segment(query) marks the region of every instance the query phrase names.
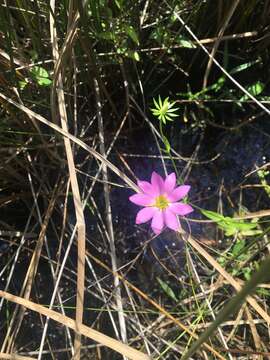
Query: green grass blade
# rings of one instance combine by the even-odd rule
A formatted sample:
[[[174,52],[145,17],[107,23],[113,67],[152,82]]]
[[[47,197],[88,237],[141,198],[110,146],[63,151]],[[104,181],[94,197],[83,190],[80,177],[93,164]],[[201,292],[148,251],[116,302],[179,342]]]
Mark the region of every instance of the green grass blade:
[[[240,292],[229,301],[229,302],[218,315],[214,322],[213,322],[193,344],[186,354],[182,356],[181,360],[188,360],[201,346],[208,338],[212,336],[221,323],[223,323],[232,314],[239,310],[245,299],[248,296],[254,291],[259,283],[266,282],[270,280],[270,256],[265,260],[264,260],[259,269],[251,278],[244,286]]]

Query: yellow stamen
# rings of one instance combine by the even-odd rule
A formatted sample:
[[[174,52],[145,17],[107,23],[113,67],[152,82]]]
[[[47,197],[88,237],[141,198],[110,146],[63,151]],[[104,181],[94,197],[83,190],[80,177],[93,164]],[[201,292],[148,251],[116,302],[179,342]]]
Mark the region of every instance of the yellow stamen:
[[[161,195],[159,196],[154,200],[156,200],[154,206],[162,210],[168,207],[169,203],[169,202],[165,196]]]

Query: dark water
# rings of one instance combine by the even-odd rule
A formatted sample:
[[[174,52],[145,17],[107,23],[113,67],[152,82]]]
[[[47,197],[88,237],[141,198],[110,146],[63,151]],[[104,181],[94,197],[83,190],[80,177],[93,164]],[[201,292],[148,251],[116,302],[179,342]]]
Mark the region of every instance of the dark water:
[[[176,160],[176,166],[179,174],[191,188],[189,195],[190,203],[206,209],[217,211],[218,205],[222,203],[222,210],[228,216],[239,210],[238,205],[240,201],[248,211],[256,211],[269,208],[269,199],[261,188],[244,188],[240,191],[240,186],[258,184],[259,180],[255,173],[247,177],[245,176],[270,160],[270,130],[263,120],[255,124],[247,126],[238,131],[227,131],[214,128],[191,130],[186,130],[181,126],[168,129],[175,150],[183,156],[190,157],[196,153],[194,160],[200,163],[189,163],[183,160]],[[139,207],[129,202],[128,197],[134,192],[126,188],[111,187],[111,201],[117,254],[120,266],[134,260],[133,265],[124,270],[126,277],[139,287],[153,297],[161,290],[156,278],[171,279],[172,288],[179,292],[179,283],[177,279],[184,279],[187,275],[184,244],[172,231],[165,231],[159,236],[153,239],[149,224],[137,226],[133,223]],[[161,159],[151,157],[159,154],[151,132],[144,128],[136,132],[116,144],[117,151],[121,154],[127,154],[135,156],[123,156],[134,173],[140,180],[149,180],[154,170],[164,176]],[[96,218],[88,208],[85,212],[87,225],[88,241],[87,246],[90,252],[110,265],[109,247],[107,240],[101,236],[97,228]],[[18,338],[18,345],[30,350],[38,346],[43,329],[33,325],[39,320],[36,315],[31,314],[24,323],[24,330]],[[71,299],[65,304],[71,307],[75,306],[76,256],[76,247],[73,245],[67,265],[71,272],[65,276],[61,284],[63,297]],[[35,291],[41,303],[48,304],[53,282],[47,262],[41,259]],[[215,226],[192,222],[188,225],[182,221],[183,227],[202,240],[215,241],[216,230]],[[11,292],[18,293],[21,286],[29,259],[29,255],[25,254],[25,258],[20,261],[10,288]],[[54,348],[65,347],[66,341],[61,326],[53,324],[50,328],[50,341]],[[85,323],[91,325],[98,318],[108,334],[114,335],[105,315],[93,315],[93,311],[85,312]],[[0,241],[0,269],[4,266],[12,250],[5,241]],[[94,195],[101,214],[104,212],[104,204],[102,184],[96,186]],[[103,302],[88,294],[86,298],[86,306],[101,307]],[[109,159],[127,173],[126,169],[116,153],[112,153]],[[112,284],[112,277],[97,267],[97,276],[104,277],[107,284]],[[92,292],[96,290],[91,274],[88,270],[86,284]],[[53,255],[58,246],[52,231],[50,239],[50,247]],[[22,211],[18,210],[18,223],[14,217],[11,225],[17,228],[22,222]],[[72,206],[70,204],[69,221],[71,231],[75,221]],[[165,162],[168,173],[175,170],[168,158]],[[201,219],[200,211],[196,210],[191,214],[194,219]],[[80,174],[80,184],[86,184],[91,181]],[[56,359],[68,359],[70,355],[63,353],[57,355]],[[115,175],[110,174],[110,181],[121,183]],[[0,281],[0,289],[5,287],[6,275]],[[95,170],[92,165],[88,170],[91,175],[95,175]],[[67,309],[67,315],[74,316],[73,309]],[[6,213],[6,222],[12,215]],[[0,340],[5,332],[0,330]],[[112,359],[119,359],[118,355],[114,354]],[[51,359],[46,354],[43,359]],[[213,246],[222,246],[217,243]],[[30,240],[29,246],[33,245]]]
[[[176,166],[180,177],[185,178],[185,183],[191,185],[189,196],[190,203],[209,210],[218,211],[218,205],[222,203],[223,214],[230,216],[239,211],[239,202],[248,211],[256,211],[269,208],[269,199],[262,188],[245,188],[244,185],[261,184],[256,173],[246,177],[246,175],[268,162],[270,158],[270,138],[267,126],[262,122],[255,125],[245,127],[235,132],[211,128],[204,131],[195,131],[184,133],[173,127],[171,131],[174,145],[177,152],[186,157],[191,157],[196,152],[195,163],[188,164],[183,160],[176,160]],[[145,241],[151,237],[150,224],[135,226],[134,221],[139,207],[131,203],[127,199],[133,192],[115,187],[111,194],[114,218],[123,235],[124,241],[124,249],[128,250],[129,254],[136,253]],[[137,177],[142,180],[149,180],[153,170],[165,176],[161,159],[146,157],[153,155],[158,155],[157,148],[149,133],[144,132],[135,134],[133,142],[129,140],[123,147],[123,152],[132,154],[147,155],[143,157],[125,157],[128,164]],[[151,267],[155,268],[161,268],[156,259],[152,256],[152,247],[158,256],[163,257],[168,255],[168,248],[174,251],[175,247],[180,250],[183,246],[175,236],[169,231],[150,242],[151,247],[147,246],[144,255],[146,263],[149,256],[148,272]],[[189,222],[189,228],[183,221],[182,226],[190,230],[194,236],[210,240],[215,238],[215,226],[193,222]],[[170,160],[165,161],[168,173],[175,171]],[[201,213],[196,209],[189,217],[201,219]],[[179,259],[179,265],[178,274],[181,274],[182,259]]]

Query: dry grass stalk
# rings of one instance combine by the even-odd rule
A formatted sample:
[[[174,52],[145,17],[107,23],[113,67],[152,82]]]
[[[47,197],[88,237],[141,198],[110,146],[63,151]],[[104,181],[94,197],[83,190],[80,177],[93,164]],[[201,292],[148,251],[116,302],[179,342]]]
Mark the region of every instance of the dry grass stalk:
[[[240,283],[237,281],[225,270],[222,267],[212,256],[207,253],[207,251],[202,248],[197,241],[192,238],[189,234],[185,234],[184,237],[186,242],[188,243],[202,255],[208,262],[210,264],[232,285],[238,292],[240,291],[242,287]],[[257,302],[252,296],[249,296],[245,299],[261,317],[269,324],[270,324],[270,316]]]
[[[41,229],[28,269],[24,280],[22,288],[20,292],[20,296],[27,300],[30,298],[31,291],[36,274],[45,236],[47,228],[54,206],[56,199],[56,192],[57,186],[56,186],[52,195]],[[23,306],[20,310],[16,307],[13,313],[11,321],[1,348],[1,352],[11,352],[16,336],[20,329],[23,318],[25,314],[25,309]],[[20,311],[18,315],[18,310]]]
[[[197,284],[197,286],[199,286],[202,293],[205,294],[205,301],[208,308],[213,319],[214,321],[216,318],[216,316],[214,311],[209,300],[210,295],[207,297],[205,293],[205,290],[202,284],[202,282],[194,264],[193,260],[188,250],[187,254],[188,260],[190,264],[191,270],[193,274],[194,279]],[[229,346],[228,348],[227,342],[223,333],[220,327],[218,327],[217,330],[222,343],[226,350],[227,349],[228,350]],[[228,355],[230,360],[234,360],[233,359],[230,353]]]
[[[266,114],[270,115],[270,110],[260,101],[247,90],[218,62],[210,53],[207,49],[200,41],[196,35],[191,29],[179,15],[178,13],[174,11],[175,16],[186,30],[204,52],[206,53],[208,57],[212,59],[212,61],[222,72],[233,84],[252,100],[253,100],[256,105],[263,110]]]
[[[247,306],[246,308],[245,306],[245,312],[247,316],[248,322],[249,320],[249,324],[251,331],[251,332],[256,350],[259,351],[262,349],[262,342],[257,330],[254,320],[250,311]],[[260,357],[259,355],[258,360],[263,360],[261,356]]]
[[[104,334],[86,326],[82,324],[77,325],[74,320],[55,311],[48,309],[45,307],[20,297],[11,294],[0,290],[0,297],[4,298],[8,301],[10,301],[27,308],[40,314],[48,317],[55,321],[68,327],[75,331],[79,331],[81,335],[83,335],[103,345],[108,347],[113,350],[116,351],[132,360],[150,360],[149,356],[127,345]]]
[[[123,312],[123,306],[121,292],[120,283],[119,279],[117,275],[117,258],[115,246],[115,242],[111,208],[108,181],[108,177],[107,166],[103,163],[102,170],[104,185],[104,193],[106,212],[107,231],[108,231],[111,256],[112,268],[114,275],[115,298],[118,310],[118,314],[121,336],[123,342],[127,342],[127,333],[125,319]],[[100,145],[100,152],[103,157],[106,158],[105,141],[104,134],[104,130],[101,106],[101,100],[98,82],[94,78],[94,83],[96,96],[97,112],[99,133]]]
[[[117,275],[121,281],[145,300],[155,308],[162,314],[167,318],[169,319],[181,329],[195,339],[198,339],[198,335],[193,331],[191,331],[188,327],[183,324],[165,309],[159,304],[157,303],[141,290],[127,280],[118,272]],[[105,264],[90,253],[86,252],[87,256],[88,256],[92,259],[99,265],[103,268],[107,270],[108,272],[113,273],[111,269]],[[205,348],[215,355],[218,359],[225,360],[225,358],[220,354],[212,347],[206,343],[204,345]]]
[[[16,354],[13,353],[13,354],[4,353],[0,352],[0,359],[17,360],[35,360],[35,358],[26,356],[23,356]]]
[[[77,272],[77,286],[76,309],[76,324],[78,329],[83,320],[84,289],[85,277],[85,239],[86,233],[83,209],[74,161],[71,144],[69,139],[65,137],[64,140],[68,164],[71,186],[73,195],[77,227],[77,245],[78,249]],[[57,33],[54,18],[50,12],[50,26],[52,47],[55,64],[60,65],[55,72],[54,81],[56,85],[56,91],[58,99],[58,103],[61,125],[64,131],[68,133],[68,123],[63,86],[61,60],[59,63],[59,54],[57,40]],[[80,360],[81,335],[78,330],[75,336],[74,349],[75,351],[74,360]],[[68,29],[66,38],[71,38],[71,34],[75,33],[76,30],[72,31]],[[55,1],[51,0],[51,7],[54,14],[55,8]],[[73,22],[74,25],[72,29],[76,29],[77,16]],[[71,46],[72,42],[71,40],[67,45]],[[54,99],[52,99],[52,106],[54,103]],[[55,109],[53,107],[53,114]]]
[[[204,78],[203,83],[203,88],[206,88],[208,79],[212,64],[213,64],[213,60],[215,56],[216,52],[221,41],[228,24],[232,17],[240,1],[241,0],[235,0],[231,6],[228,13],[220,30],[218,34],[217,40],[215,41],[214,46],[211,52],[211,56],[209,56],[209,57]]]
[[[20,104],[17,102],[9,98],[2,93],[0,93],[0,97],[1,97],[21,110],[27,114],[32,116],[39,121],[48,126],[69,139],[87,151],[91,154],[102,163],[105,164],[109,168],[117,175],[128,185],[135,191],[139,192],[138,186],[127,176],[108,160],[105,158],[98,152],[86,144],[81,140],[75,136],[62,129],[62,128],[46,119],[46,118],[36,113],[25,106]]]

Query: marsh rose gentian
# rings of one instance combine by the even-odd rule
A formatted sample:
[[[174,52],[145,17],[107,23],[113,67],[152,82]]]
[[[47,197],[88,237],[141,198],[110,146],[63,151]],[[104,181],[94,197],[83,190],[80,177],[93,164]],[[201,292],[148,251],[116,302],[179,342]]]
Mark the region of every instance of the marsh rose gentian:
[[[135,204],[144,207],[138,213],[136,217],[136,224],[144,223],[152,219],[151,226],[155,234],[160,234],[164,227],[167,227],[175,231],[179,230],[179,224],[177,215],[183,216],[191,213],[194,209],[189,205],[178,201],[186,196],[190,189],[190,185],[183,185],[176,187],[176,177],[175,173],[171,173],[170,175],[166,176],[165,181],[161,176],[155,172],[153,172],[151,178],[151,183],[144,181],[138,181],[138,186],[141,192],[131,196],[130,196],[129,200]]]

